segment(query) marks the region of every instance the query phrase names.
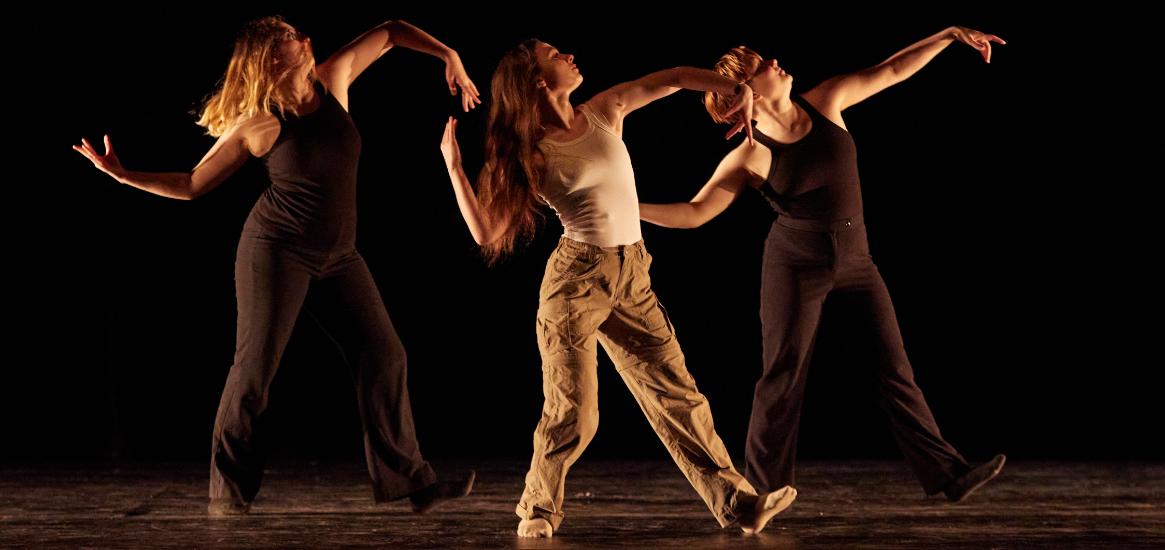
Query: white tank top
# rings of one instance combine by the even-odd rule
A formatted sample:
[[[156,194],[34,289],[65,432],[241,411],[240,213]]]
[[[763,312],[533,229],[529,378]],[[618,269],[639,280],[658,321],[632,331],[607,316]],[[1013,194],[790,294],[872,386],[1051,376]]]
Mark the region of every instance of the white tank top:
[[[638,201],[631,161],[626,146],[602,114],[595,112],[585,103],[579,107],[587,119],[588,127],[583,136],[565,143],[545,139],[538,143],[546,162],[546,175],[542,196],[555,211],[563,224],[566,238],[602,247],[634,244],[641,239]]]

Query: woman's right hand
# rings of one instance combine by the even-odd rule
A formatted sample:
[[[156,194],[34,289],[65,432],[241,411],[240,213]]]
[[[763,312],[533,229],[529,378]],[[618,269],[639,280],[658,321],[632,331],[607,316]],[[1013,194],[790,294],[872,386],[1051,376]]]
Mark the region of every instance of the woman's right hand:
[[[995,42],[1001,44],[1007,44],[1004,40],[994,35],[984,33],[968,28],[955,26],[950,29],[950,35],[953,39],[964,43],[978,50],[986,62],[990,63],[992,51],[991,42]]]
[[[120,181],[123,176],[126,172],[113,150],[110,137],[107,135],[104,136],[104,144],[106,151],[105,155],[98,154],[95,149],[84,137],[80,146],[75,145],[71,147],[80,153],[92,162],[96,168],[116,179]]]
[[[743,129],[746,133],[749,143],[753,145],[753,129],[752,125],[753,113],[753,90],[746,84],[742,82],[739,86],[740,90],[736,95],[731,106],[725,113],[725,117],[737,112],[737,121],[726,135],[726,139],[730,138]]]
[[[457,120],[451,116],[447,123],[440,147],[448,168],[451,169],[461,164],[461,155],[455,132],[457,125]]]
[[[461,164],[462,160],[461,154],[455,133],[457,122],[453,117],[449,117],[441,143],[441,150],[446,162],[449,174],[461,213],[475,241],[480,245],[494,243],[505,232],[508,225],[492,225],[477,198],[472,185]]]

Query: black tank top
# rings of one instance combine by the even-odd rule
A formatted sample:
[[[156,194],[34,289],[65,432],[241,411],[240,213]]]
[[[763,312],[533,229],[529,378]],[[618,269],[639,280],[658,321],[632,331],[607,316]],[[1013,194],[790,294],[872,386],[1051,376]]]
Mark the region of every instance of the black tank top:
[[[854,217],[863,211],[855,145],[850,134],[822,115],[808,102],[799,96],[791,98],[808,113],[812,121],[812,127],[806,135],[794,143],[784,144],[775,141],[754,128],[754,138],[772,151],[772,161],[768,176],[759,190],[779,214],[793,218],[823,221],[835,221]]]
[[[271,184],[254,206],[244,227],[244,232],[322,251],[342,250],[354,246],[356,225],[356,191],[357,167],[361,149],[361,138],[349,115],[335,98],[318,81],[314,88],[320,99],[320,105],[315,111],[301,117],[291,116],[280,120],[281,130],[276,142],[268,153],[261,157],[267,169]]]

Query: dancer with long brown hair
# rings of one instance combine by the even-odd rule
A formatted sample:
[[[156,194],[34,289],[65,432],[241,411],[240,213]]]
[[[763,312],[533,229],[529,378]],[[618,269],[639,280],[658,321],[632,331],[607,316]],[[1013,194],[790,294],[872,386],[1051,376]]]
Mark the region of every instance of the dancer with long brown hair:
[[[900,448],[928,496],[942,491],[950,501],[960,501],[997,474],[1005,461],[1003,454],[974,470],[942,437],[907,360],[890,296],[868,250],[854,143],[841,116],[844,110],[914,74],[955,40],[975,47],[989,63],[993,42],[1004,43],[999,37],[960,27],[952,27],[909,46],[872,68],[831,78],[798,97],[791,95],[792,78],[772,59],[765,59],[746,47],[738,47],[723,56],[714,68],[723,76],[749,84],[755,94],[756,143],[744,141],[722,160],[711,178],[689,203],[639,205],[642,220],[666,227],[687,228],[700,226],[725,210],[747,186],[758,190],[778,213],[766,241],[762,270],[760,314],[763,334],[763,375],[756,385],[746,447],[746,478],[761,491],[792,485],[799,419],[807,371],[824,300],[843,302],[862,328],[848,341],[864,346],[874,365],[882,401]],[[717,122],[737,122],[730,114],[736,98],[713,92],[704,95],[707,110]]]
[[[725,115],[741,118],[729,135],[747,127],[753,102],[750,88],[710,71],[679,66],[606,89],[577,107],[569,99],[583,79],[572,57],[541,41],[529,40],[507,52],[493,75],[484,164],[476,192],[463,169],[452,117],[448,122],[441,146],[463,218],[491,264],[533,236],[542,203],[553,207],[566,229],[547,265],[540,291],[537,325],[545,401],[534,439],[534,454],[517,510],[520,537],[551,537],[563,519],[564,482],[568,470],[597,432],[597,343],[601,343],[667,449],[723,527],[736,521],[747,532],[757,532],[796,497],[793,488],[781,488],[759,495],[735,469],[714,427],[709,406],[688,372],[671,323],[651,288],[648,270],[651,260],[641,240],[634,175],[621,135],[626,115],[682,88],[716,92],[734,97]]]
[[[205,102],[198,124],[218,139],[198,165],[188,172],[154,173],[126,170],[117,158],[108,135],[102,155],[86,140],[74,148],[117,181],[164,197],[193,199],[215,188],[252,156],[263,160],[272,183],[251,210],[239,242],[235,270],[238,311],[236,351],[219,406],[213,430],[209,514],[216,515],[246,514],[259,489],[263,471],[263,452],[254,443],[255,423],[266,407],[267,393],[300,310],[307,312],[336,343],[356,385],[367,459],[376,503],[408,497],[414,511],[424,512],[440,500],[469,493],[473,474],[453,484],[440,482],[418,448],[408,395],[406,355],[365,262],[355,248],[356,214],[356,175],[362,140],[348,112],[350,84],[371,64],[396,45],[443,59],[450,94],[460,93],[465,112],[479,103],[477,90],[465,72],[457,53],[420,29],[402,21],[390,21],[369,30],[316,66],[309,38],[277,16],[250,21],[240,33],[220,89]]]

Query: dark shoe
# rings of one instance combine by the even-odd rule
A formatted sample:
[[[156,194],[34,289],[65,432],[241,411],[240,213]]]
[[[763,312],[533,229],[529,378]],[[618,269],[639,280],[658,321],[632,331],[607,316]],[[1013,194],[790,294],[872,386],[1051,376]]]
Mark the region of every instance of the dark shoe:
[[[949,501],[957,503],[963,501],[977,489],[995,477],[1000,471],[1004,464],[1006,459],[1004,455],[1000,454],[990,461],[975,468],[961,477],[950,482],[943,490],[946,497]]]
[[[452,482],[441,481],[407,495],[414,513],[426,513],[441,502],[450,499],[464,497],[470,493],[475,479],[475,472],[471,469],[465,478]]]
[[[209,516],[214,517],[239,516],[248,513],[251,505],[249,502],[245,503],[238,503],[234,502],[228,497],[224,498],[215,498],[210,501],[207,511]]]

